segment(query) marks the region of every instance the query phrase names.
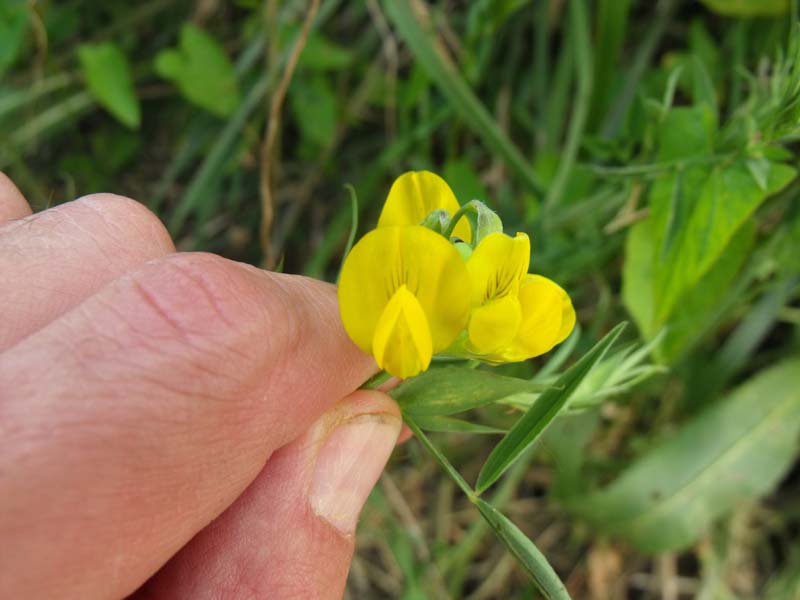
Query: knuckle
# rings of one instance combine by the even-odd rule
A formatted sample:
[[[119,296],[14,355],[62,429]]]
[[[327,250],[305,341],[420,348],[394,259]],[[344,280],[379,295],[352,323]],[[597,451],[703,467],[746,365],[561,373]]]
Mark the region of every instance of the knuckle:
[[[216,359],[232,360],[257,368],[265,365],[252,365],[262,357],[274,361],[282,355],[291,352],[291,347],[300,336],[300,327],[288,293],[279,285],[274,285],[254,269],[211,254],[197,253],[184,253],[168,256],[160,262],[158,268],[138,276],[133,275],[132,286],[149,318],[155,321],[156,337],[166,336]],[[208,367],[219,369],[224,362],[213,363],[213,358]]]
[[[111,193],[96,193],[81,197],[75,201],[76,204],[89,210],[100,218],[108,228],[125,236],[130,237],[132,231],[137,238],[147,240],[156,248],[164,252],[173,252],[175,248],[167,229],[157,216],[145,205],[131,198]]]

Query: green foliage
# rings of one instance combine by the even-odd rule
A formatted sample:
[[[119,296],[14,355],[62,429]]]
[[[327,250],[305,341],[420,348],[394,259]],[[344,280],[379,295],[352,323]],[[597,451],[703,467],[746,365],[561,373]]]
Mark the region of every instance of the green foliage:
[[[701,0],[708,8],[720,14],[727,16],[738,17],[775,16],[784,14],[789,11],[790,0]]]
[[[390,393],[406,415],[430,417],[455,414],[493,403],[505,397],[523,392],[535,392],[543,390],[541,385],[515,378],[502,376],[490,371],[451,366],[434,367],[416,377],[402,383]]]
[[[524,567],[547,597],[552,600],[569,600],[570,596],[562,582],[542,554],[525,534],[512,522],[490,504],[479,498],[475,498],[474,502],[483,517],[487,520],[494,531],[516,558]]]
[[[607,488],[589,495],[568,500],[566,504],[601,530],[620,536],[644,551],[653,552],[682,549],[698,540],[713,521],[740,503],[755,498],[771,489],[794,461],[800,432],[800,359],[786,361],[765,371],[735,390],[731,395],[687,423],[670,439],[650,451],[625,471]]]
[[[123,124],[130,128],[135,129],[139,127],[141,118],[141,111],[134,87],[133,79],[129,63],[121,49],[113,43],[103,43],[101,44],[84,44],[78,48],[78,56],[87,86],[94,99]]]
[[[186,24],[181,28],[179,47],[162,50],[155,58],[155,70],[162,77],[175,83],[187,100],[221,117],[229,117],[240,103],[240,95],[234,68],[223,49],[213,37],[198,27],[191,24]]]
[[[485,491],[491,485],[522,455],[564,408],[574,392],[595,365],[619,336],[625,324],[621,324],[610,332],[557,380],[553,387],[542,394],[521,418],[494,448],[481,469],[476,486],[478,493]]]
[[[312,75],[298,78],[294,83],[289,99],[292,112],[305,140],[310,141],[316,151],[329,145],[333,140],[339,119],[339,106],[334,91],[325,75],[320,72]]]
[[[15,61],[21,49],[28,27],[28,8],[23,0],[10,0],[0,5],[0,79]]]
[[[657,176],[649,193],[649,217],[635,225],[628,234],[623,290],[625,303],[645,336],[652,339],[664,326],[671,332],[659,354],[666,360],[674,360],[693,341],[690,330],[709,317],[720,294],[733,279],[746,258],[749,234],[736,235],[764,201],[787,186],[796,177],[796,169],[779,161],[767,158],[763,140],[752,147],[732,152],[726,147],[730,137],[740,135],[743,124],[733,119],[722,131],[718,126],[714,94],[707,77],[701,76],[693,89],[697,104],[691,107],[669,108],[670,101],[665,102],[656,128],[655,149],[656,164],[665,166],[666,172]]]

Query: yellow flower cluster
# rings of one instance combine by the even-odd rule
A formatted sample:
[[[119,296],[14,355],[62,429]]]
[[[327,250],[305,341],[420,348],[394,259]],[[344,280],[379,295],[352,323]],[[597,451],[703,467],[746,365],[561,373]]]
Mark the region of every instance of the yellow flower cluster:
[[[340,277],[338,293],[342,321],[349,336],[364,351],[373,355],[379,367],[400,378],[409,378],[427,369],[434,354],[474,358],[494,363],[515,362],[543,354],[565,339],[575,325],[575,313],[567,293],[550,279],[529,273],[530,241],[524,232],[512,237],[502,233],[500,220],[477,200],[462,207],[445,181],[429,171],[404,173],[394,182],[382,211],[377,228],[363,237],[347,256]]]

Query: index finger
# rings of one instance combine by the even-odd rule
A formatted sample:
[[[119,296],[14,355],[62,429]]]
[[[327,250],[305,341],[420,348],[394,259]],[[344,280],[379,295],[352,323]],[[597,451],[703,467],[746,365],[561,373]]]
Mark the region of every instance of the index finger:
[[[21,218],[29,215],[33,212],[23,195],[15,185],[4,173],[0,172],[0,227],[4,223],[8,221]]]
[[[129,594],[195,534],[225,509],[257,475],[273,451],[299,435],[327,408],[361,384],[375,369],[374,362],[351,343],[340,324],[333,286],[301,277],[269,274],[210,255],[187,254],[165,257],[111,284],[67,314],[0,355],[0,504],[0,536],[2,540],[0,587],[15,597],[93,597],[100,581],[104,597]]]

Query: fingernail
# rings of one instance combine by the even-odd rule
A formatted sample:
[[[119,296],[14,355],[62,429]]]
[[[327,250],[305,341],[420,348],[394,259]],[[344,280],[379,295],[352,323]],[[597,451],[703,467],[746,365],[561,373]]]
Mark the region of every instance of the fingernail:
[[[315,513],[345,534],[350,534],[355,531],[358,517],[365,502],[390,456],[400,432],[401,422],[397,417],[387,414],[371,414],[354,417],[340,424],[328,435],[319,452],[312,477],[309,495],[311,506]]]

